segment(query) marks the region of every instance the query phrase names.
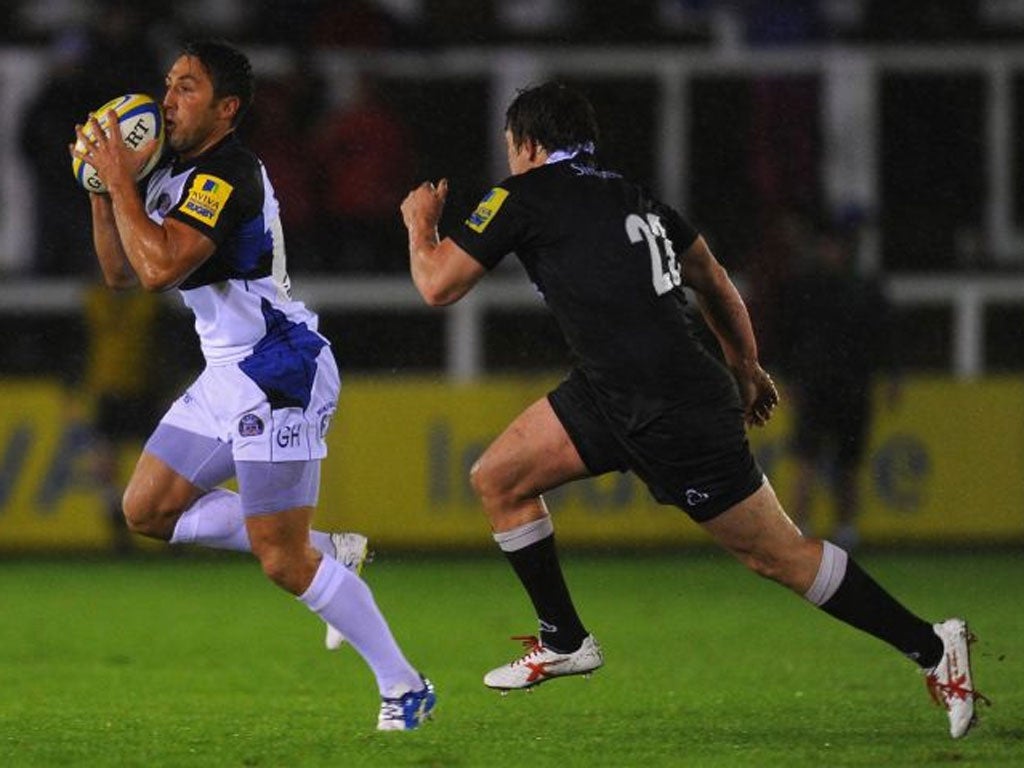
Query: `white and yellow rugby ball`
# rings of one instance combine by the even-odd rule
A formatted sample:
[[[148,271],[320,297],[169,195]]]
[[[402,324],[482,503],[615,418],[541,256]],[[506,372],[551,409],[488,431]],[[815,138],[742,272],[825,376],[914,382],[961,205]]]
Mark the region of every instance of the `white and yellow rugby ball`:
[[[109,136],[107,114],[111,109],[116,113],[122,138],[131,149],[139,151],[157,141],[156,150],[137,176],[137,181],[147,175],[155,166],[159,160],[165,138],[163,117],[160,105],[151,97],[145,94],[127,94],[111,100],[90,114],[96,116],[102,129]],[[96,193],[105,192],[106,188],[91,165],[75,157],[72,161],[72,170],[76,180],[87,191]],[[76,151],[84,151],[83,141],[77,140],[75,147]]]

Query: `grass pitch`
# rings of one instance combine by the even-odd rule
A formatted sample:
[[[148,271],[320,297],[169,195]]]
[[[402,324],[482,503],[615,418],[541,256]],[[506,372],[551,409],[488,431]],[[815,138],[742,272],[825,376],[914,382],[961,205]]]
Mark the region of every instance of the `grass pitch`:
[[[877,640],[847,628],[774,585],[758,580],[722,553],[689,551],[668,555],[565,555],[565,570],[583,617],[606,651],[606,666],[589,680],[571,677],[503,698],[481,686],[482,672],[519,654],[508,635],[533,633],[532,611],[501,556],[421,559],[382,551],[365,574],[407,654],[438,685],[439,703],[435,719],[419,732],[379,734],[374,730],[378,699],[371,675],[350,647],[328,654],[320,624],[301,604],[272,587],[249,558],[147,555],[129,561],[62,559],[0,561],[0,766],[250,766],[466,766],[587,766],[1024,766],[1024,613],[1018,608],[1024,561],[1019,553],[874,553],[858,559],[904,602],[932,620],[963,613],[981,639],[974,649],[975,682],[995,703],[981,710],[982,724],[963,741],[949,740],[944,713],[930,703],[916,668]]]

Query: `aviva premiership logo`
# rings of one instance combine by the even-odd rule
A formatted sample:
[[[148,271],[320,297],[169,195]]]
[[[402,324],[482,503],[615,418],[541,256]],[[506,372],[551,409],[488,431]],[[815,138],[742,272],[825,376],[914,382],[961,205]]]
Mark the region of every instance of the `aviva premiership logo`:
[[[482,233],[507,198],[509,193],[500,187],[495,187],[481,200],[476,209],[465,222],[471,229],[478,233]]]
[[[233,191],[233,186],[220,178],[206,174],[198,174],[194,179],[184,201],[179,207],[180,211],[194,218],[211,227],[215,227],[225,204]]]

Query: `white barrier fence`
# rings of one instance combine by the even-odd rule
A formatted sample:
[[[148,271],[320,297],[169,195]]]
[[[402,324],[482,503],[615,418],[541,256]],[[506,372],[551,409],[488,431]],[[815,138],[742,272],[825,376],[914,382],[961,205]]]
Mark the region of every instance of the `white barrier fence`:
[[[511,273],[490,276],[460,302],[444,310],[431,309],[426,306],[407,277],[350,277],[299,275],[294,296],[318,311],[440,311],[445,313],[445,371],[450,378],[461,381],[472,380],[484,374],[483,323],[486,313],[492,309],[506,309],[546,311],[542,300],[527,279]],[[949,331],[951,342],[950,373],[960,379],[977,378],[985,373],[985,310],[991,304],[1024,304],[1024,275],[977,277],[949,276],[891,276],[883,283],[889,298],[896,307],[949,306],[952,310]],[[78,280],[9,281],[0,285],[0,311],[21,314],[48,314],[74,312],[81,307],[86,283]]]

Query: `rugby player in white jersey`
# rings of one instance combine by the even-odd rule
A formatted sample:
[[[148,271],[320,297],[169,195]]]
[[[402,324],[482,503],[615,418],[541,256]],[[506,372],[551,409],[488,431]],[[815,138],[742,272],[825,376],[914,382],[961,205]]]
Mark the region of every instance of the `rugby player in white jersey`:
[[[329,342],[317,332],[317,315],[290,298],[278,204],[262,162],[236,138],[235,129],[253,98],[253,71],[243,52],[219,40],[187,44],[167,74],[163,105],[169,151],[146,181],[144,198],[134,180],[148,153],[130,151],[116,129],[108,139],[93,116],[89,128],[75,128],[84,150],[71,153],[94,166],[109,193],[90,194],[94,243],[106,284],[117,290],[139,285],[149,292],[177,288],[192,313],[207,367],[167,412],[145,446],[124,496],[124,513],[132,531],[162,540],[253,552],[271,581],[294,595],[349,640],[375,673],[382,701],[377,723],[380,731],[418,728],[436,704],[433,687],[405,658],[356,568],[365,555],[365,539],[356,535],[330,535],[309,530],[319,492],[320,463],[326,454],[325,438],[340,390],[340,377]],[[239,493],[217,486],[236,475]]]

